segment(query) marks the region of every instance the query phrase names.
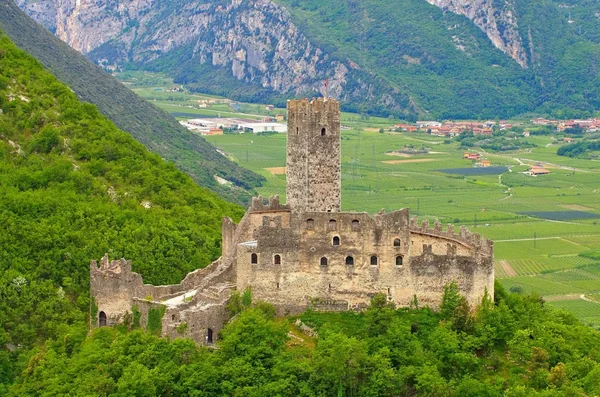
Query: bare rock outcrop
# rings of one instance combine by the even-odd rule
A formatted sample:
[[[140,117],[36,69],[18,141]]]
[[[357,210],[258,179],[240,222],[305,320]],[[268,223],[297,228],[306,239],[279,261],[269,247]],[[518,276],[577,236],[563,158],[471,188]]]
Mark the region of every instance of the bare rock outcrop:
[[[495,46],[507,54],[517,62],[524,68],[528,68],[527,56],[527,52],[524,47],[522,38],[519,33],[518,28],[518,22],[513,5],[512,0],[503,0],[499,1],[487,0],[426,0],[431,4],[435,5],[441,8],[467,17],[473,21],[479,28],[483,30]],[[497,8],[498,3],[503,7]]]

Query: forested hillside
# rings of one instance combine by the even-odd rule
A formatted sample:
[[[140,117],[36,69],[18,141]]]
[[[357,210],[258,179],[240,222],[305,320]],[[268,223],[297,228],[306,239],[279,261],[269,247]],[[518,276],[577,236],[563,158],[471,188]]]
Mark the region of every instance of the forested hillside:
[[[247,191],[259,186],[264,178],[250,171],[241,168],[217,152],[211,145],[198,135],[191,133],[180,125],[174,118],[136,95],[112,77],[29,18],[10,0],[0,0],[0,28],[20,47],[38,59],[41,63],[74,91],[80,99],[95,104],[101,112],[114,122],[118,127],[127,132],[152,151],[173,162],[181,169],[193,177],[196,182],[217,192],[223,197],[238,203],[248,203],[250,195]],[[215,174],[234,183],[235,188],[229,188],[218,183],[214,178]]]
[[[247,298],[233,306],[243,311],[223,329],[217,349],[200,348],[189,340],[166,341],[138,330],[99,328],[84,340],[80,337],[65,338],[48,344],[36,352],[9,392],[10,396],[58,395],[131,396],[287,396],[291,397],[342,396],[449,396],[463,397],[524,396],[591,396],[600,394],[600,333],[577,322],[571,315],[543,304],[539,297],[507,294],[499,288],[494,304],[486,298],[472,315],[454,283],[446,288],[441,312],[436,313],[426,308],[395,309],[383,294],[374,296],[369,309],[362,313],[321,314],[308,312],[300,320],[313,329],[313,336],[307,335],[289,321],[274,318],[274,308],[258,301],[253,307]]]
[[[24,368],[33,348],[51,337],[66,341],[74,335],[84,337],[89,306],[89,261],[104,256],[133,258],[133,269],[143,275],[146,282],[159,284],[179,282],[187,272],[205,266],[220,255],[220,225],[223,216],[241,217],[242,208],[224,201],[214,193],[195,184],[191,178],[117,128],[92,105],[80,102],[70,90],[42,67],[40,63],[16,47],[3,33],[0,37],[0,383],[10,382],[17,368]]]
[[[600,107],[600,72],[597,67],[600,62],[600,29],[598,4],[578,0],[565,4],[540,0],[511,0],[488,2],[499,8],[491,10],[501,17],[507,17],[501,5],[507,2],[524,50],[525,68],[521,68],[510,56],[495,48],[480,30],[465,18],[430,5],[421,0],[404,0],[399,3],[376,0],[340,2],[333,0],[310,0],[306,1],[278,0],[291,11],[294,22],[300,25],[311,40],[340,56],[348,56],[359,64],[412,93],[417,104],[437,116],[446,118],[503,117],[533,110],[561,117],[572,117],[591,114]],[[458,0],[465,7],[476,6],[472,0]],[[569,20],[569,8],[581,15]],[[513,26],[499,26],[501,32]]]

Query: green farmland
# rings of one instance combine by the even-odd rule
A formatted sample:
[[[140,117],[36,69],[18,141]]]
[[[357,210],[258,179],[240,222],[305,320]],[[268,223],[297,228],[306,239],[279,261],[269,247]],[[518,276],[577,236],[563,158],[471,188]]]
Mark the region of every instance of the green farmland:
[[[444,224],[466,225],[473,231],[495,240],[496,276],[508,290],[540,293],[552,304],[570,311],[587,323],[600,327],[600,261],[579,256],[583,252],[600,251],[600,219],[572,219],[568,216],[573,210],[600,215],[600,161],[573,159],[556,155],[557,145],[553,136],[532,136],[526,139],[538,147],[520,151],[494,153],[470,148],[492,162],[492,166],[507,166],[509,170],[499,175],[464,175],[443,173],[438,170],[453,168],[473,168],[473,161],[463,159],[463,151],[457,142],[446,143],[444,138],[418,133],[396,133],[389,130],[397,121],[343,113],[341,123],[350,128],[342,130],[342,206],[344,211],[362,211],[374,213],[384,209],[388,211],[406,207],[421,219],[439,219]],[[127,78],[134,91],[180,118],[203,117],[240,117],[249,118],[286,113],[284,109],[266,110],[264,105],[237,103],[237,112],[226,99],[186,93],[165,92],[172,84],[159,75],[133,71]],[[278,195],[285,200],[285,134],[262,136],[243,134],[206,137],[208,141],[225,152],[242,166],[266,176],[268,182],[257,191],[264,196]],[[548,175],[533,177],[521,173],[539,163],[552,172]],[[556,212],[555,220],[543,219],[521,214],[528,212]],[[426,149],[428,154],[414,155],[392,153],[407,148]],[[216,99],[208,108],[196,109],[194,104],[207,99]]]
[[[600,261],[578,256],[584,251],[600,250],[600,222],[596,219],[545,220],[519,214],[533,211],[568,212],[576,210],[600,215],[600,162],[578,161],[568,166],[576,169],[559,168],[569,163],[555,155],[549,155],[550,149],[556,151],[556,146],[544,147],[552,142],[551,137],[535,138],[551,175],[535,177],[518,173],[529,168],[520,164],[534,164],[541,159],[535,148],[532,152],[489,155],[482,153],[496,165],[510,166],[511,170],[501,175],[479,175],[467,176],[446,174],[435,170],[450,168],[472,167],[472,162],[462,158],[463,151],[454,143],[445,144],[441,138],[420,134],[371,132],[356,126],[350,115],[345,115],[342,122],[355,128],[342,133],[342,205],[344,210],[375,213],[383,208],[388,211],[409,206],[412,213],[424,219],[440,219],[443,223],[464,224],[473,230],[495,240],[496,274],[505,287],[514,291],[537,292],[558,307],[571,311],[586,323],[600,328],[600,304],[581,300],[588,294],[600,293]],[[258,191],[264,196],[279,195],[285,198],[285,135],[260,136],[246,134],[209,137],[209,141],[227,153],[243,166],[262,174],[269,182]],[[394,156],[387,152],[402,149],[408,145],[428,148],[429,154],[416,156]]]

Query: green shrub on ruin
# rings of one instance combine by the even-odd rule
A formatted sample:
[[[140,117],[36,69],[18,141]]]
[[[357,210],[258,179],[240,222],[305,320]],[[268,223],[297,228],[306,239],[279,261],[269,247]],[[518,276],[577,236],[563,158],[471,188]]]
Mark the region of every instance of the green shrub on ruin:
[[[148,312],[148,316],[147,331],[154,335],[160,336],[162,332],[162,320],[164,315],[166,311],[166,307],[161,305],[161,306],[149,308]]]

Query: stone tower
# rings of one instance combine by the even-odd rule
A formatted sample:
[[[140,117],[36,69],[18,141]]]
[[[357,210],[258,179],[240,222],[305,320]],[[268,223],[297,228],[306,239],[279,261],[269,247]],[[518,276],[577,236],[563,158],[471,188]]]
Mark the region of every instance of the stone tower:
[[[320,98],[310,101],[306,99],[288,101],[287,165],[286,169],[287,187],[287,202],[293,212],[339,212],[341,207],[341,173],[340,150],[340,104],[337,100]]]

